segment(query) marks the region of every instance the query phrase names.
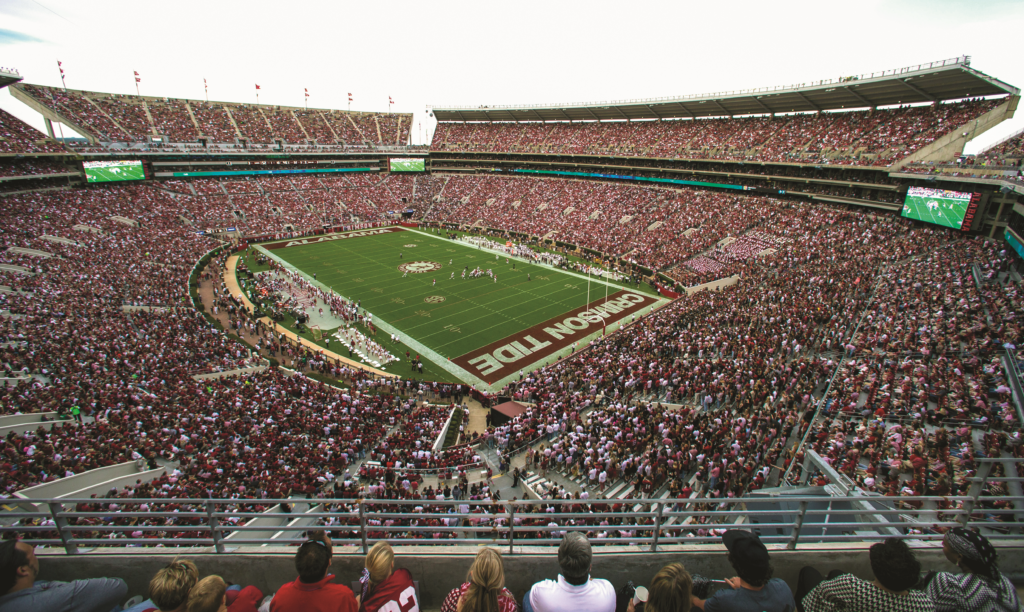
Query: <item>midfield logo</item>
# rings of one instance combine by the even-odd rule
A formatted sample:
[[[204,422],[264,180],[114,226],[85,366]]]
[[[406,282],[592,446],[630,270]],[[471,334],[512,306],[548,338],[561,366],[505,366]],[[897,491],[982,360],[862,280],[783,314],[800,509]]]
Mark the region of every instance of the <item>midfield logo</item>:
[[[442,265],[438,262],[426,261],[414,261],[412,262],[404,263],[398,266],[399,271],[418,274],[442,269]]]

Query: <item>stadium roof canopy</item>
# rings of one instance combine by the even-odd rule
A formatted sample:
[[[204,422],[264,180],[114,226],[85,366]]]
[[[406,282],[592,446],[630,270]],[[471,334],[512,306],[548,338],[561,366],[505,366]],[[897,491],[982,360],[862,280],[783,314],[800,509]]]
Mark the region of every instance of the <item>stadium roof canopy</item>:
[[[794,85],[688,96],[584,103],[466,107],[431,107],[438,121],[593,121],[706,117],[819,111],[931,102],[972,97],[1019,94],[1019,89],[970,67],[970,55],[888,71]]]
[[[8,69],[0,68],[0,89],[12,84],[19,82],[24,78],[21,75]]]

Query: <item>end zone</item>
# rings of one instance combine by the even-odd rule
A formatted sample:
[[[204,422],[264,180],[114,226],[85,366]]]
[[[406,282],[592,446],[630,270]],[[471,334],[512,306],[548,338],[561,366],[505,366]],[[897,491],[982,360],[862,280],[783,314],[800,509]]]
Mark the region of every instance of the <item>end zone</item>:
[[[295,246],[314,244],[358,237],[379,235],[407,231],[399,227],[386,227],[382,228],[350,231],[346,232],[338,232],[302,238],[298,238],[260,244],[264,249],[273,250]]]
[[[553,354],[584,338],[605,326],[610,325],[661,301],[657,298],[629,290],[620,290],[609,296],[595,301],[527,329],[522,330],[505,338],[452,359],[454,363],[487,383],[492,384]]]

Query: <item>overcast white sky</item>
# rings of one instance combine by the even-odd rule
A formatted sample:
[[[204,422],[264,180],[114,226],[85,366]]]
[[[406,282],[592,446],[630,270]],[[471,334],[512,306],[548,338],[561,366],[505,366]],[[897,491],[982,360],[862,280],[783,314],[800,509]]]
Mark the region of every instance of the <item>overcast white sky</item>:
[[[255,84],[261,84],[260,103],[302,106],[304,88],[310,89],[310,107],[347,108],[346,93],[354,94],[353,110],[386,112],[390,95],[396,112],[416,112],[416,123],[429,135],[425,106],[575,102],[692,94],[798,83],[895,68],[970,54],[973,67],[1018,87],[1024,86],[1024,63],[1016,40],[1024,29],[1024,0],[908,0],[707,2],[623,0],[486,2],[461,0],[362,2],[278,2],[79,0],[0,0],[0,66],[18,68],[26,82],[60,86],[56,59],[63,61],[69,88],[135,94],[133,71],[141,73],[143,95],[203,98],[203,78],[208,79],[210,100],[255,102]],[[977,138],[969,153],[1024,127],[1024,109],[1014,119]],[[0,106],[42,130],[40,117],[0,90]]]

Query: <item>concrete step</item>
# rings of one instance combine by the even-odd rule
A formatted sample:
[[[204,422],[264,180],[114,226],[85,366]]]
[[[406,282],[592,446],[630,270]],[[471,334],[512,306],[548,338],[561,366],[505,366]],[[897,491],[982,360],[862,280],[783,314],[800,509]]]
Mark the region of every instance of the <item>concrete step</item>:
[[[631,495],[635,489],[635,485],[629,484],[618,492],[615,496],[615,499],[624,499]]]
[[[621,481],[609,488],[606,495],[609,498],[619,498],[618,494],[628,488],[627,484],[623,481]]]

